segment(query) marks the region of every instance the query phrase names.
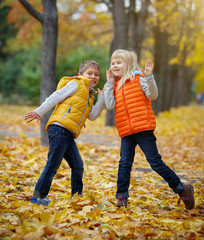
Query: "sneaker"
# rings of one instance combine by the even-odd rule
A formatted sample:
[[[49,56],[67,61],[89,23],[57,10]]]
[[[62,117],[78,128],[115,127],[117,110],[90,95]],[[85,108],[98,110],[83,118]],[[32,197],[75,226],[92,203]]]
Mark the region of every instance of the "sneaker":
[[[184,189],[179,195],[180,197],[178,201],[178,204],[180,204],[181,199],[184,202],[186,209],[193,209],[195,204],[194,195],[194,190],[192,185],[184,185]]]
[[[44,198],[39,198],[37,202],[36,201],[37,205],[39,205],[48,206],[51,201],[47,198],[46,197]]]
[[[119,195],[118,199],[117,197],[118,201],[116,205],[116,207],[125,206],[123,207],[127,208],[127,198],[121,195],[120,197]]]
[[[34,196],[31,197],[30,202],[30,203],[34,204],[37,203],[38,199],[39,201],[39,197],[34,195]]]

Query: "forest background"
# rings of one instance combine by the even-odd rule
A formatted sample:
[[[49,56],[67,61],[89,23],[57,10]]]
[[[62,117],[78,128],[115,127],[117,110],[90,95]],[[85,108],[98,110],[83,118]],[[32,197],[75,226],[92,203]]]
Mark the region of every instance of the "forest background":
[[[0,191],[0,240],[19,239],[82,239],[86,240],[93,239],[158,239],[198,240],[204,237],[203,168],[204,110],[203,105],[195,104],[195,97],[204,93],[203,69],[204,57],[204,13],[204,2],[200,0],[123,0],[41,0],[0,0],[0,146],[0,176],[1,180]],[[100,89],[106,81],[105,72],[109,67],[109,58],[112,51],[117,48],[132,49],[138,53],[141,67],[144,67],[146,59],[151,58],[155,63],[154,73],[159,89],[159,98],[152,104],[157,117],[157,127],[155,132],[160,153],[167,164],[174,169],[184,183],[192,183],[195,190],[195,209],[186,211],[183,203],[176,205],[178,198],[161,178],[151,170],[141,150],[137,149],[132,170],[128,208],[117,209],[115,196],[120,144],[120,140],[115,127],[103,126],[113,124],[114,112],[103,111],[101,117],[94,122],[88,121],[77,142],[85,166],[83,198],[70,198],[70,190],[71,172],[67,164],[63,162],[54,180],[48,197],[53,202],[47,207],[33,205],[29,203],[34,187],[47,159],[47,147],[41,145],[43,124],[40,128],[35,122],[28,124],[22,119],[25,113],[32,110],[55,90],[57,83],[61,77],[78,73],[79,64],[86,59],[95,59],[101,66]]]
[[[109,56],[116,49],[120,48],[133,50],[137,52],[141,67],[144,67],[145,62],[148,58],[152,58],[155,64],[154,73],[159,89],[159,98],[152,105],[156,114],[171,108],[189,104],[198,92],[202,96],[204,90],[203,75],[204,49],[203,42],[204,38],[203,25],[203,1],[199,0],[177,1],[170,0],[158,1],[142,0],[138,1],[132,0],[127,1],[79,0],[74,1],[66,0],[50,1],[2,0],[0,12],[1,23],[0,28],[0,84],[1,102],[35,104],[41,103],[56,89],[56,85],[61,77],[78,73],[79,64],[86,59],[93,59],[99,62],[101,69],[101,79],[98,87],[102,88],[106,80],[105,72],[109,67]],[[41,119],[41,140],[43,145],[47,145],[47,137],[44,128],[49,117],[50,111]],[[107,111],[105,125],[114,126],[114,111]]]
[[[0,17],[1,21],[0,30],[0,81],[1,102],[33,104],[37,105],[45,99],[55,88],[57,83],[61,77],[78,73],[79,64],[86,59],[95,59],[101,66],[101,79],[98,87],[102,88],[106,80],[105,73],[109,66],[109,57],[113,50],[120,48],[136,50],[142,68],[148,57],[152,58],[155,64],[154,72],[159,89],[159,99],[154,102],[153,106],[156,113],[175,107],[188,104],[195,97],[196,93],[204,93],[203,71],[204,53],[203,10],[203,1],[199,0],[177,1],[170,0],[158,1],[143,0],[135,1],[124,1],[80,0],[72,1],[68,0],[48,1],[32,0],[28,2],[24,0],[19,1],[5,0],[1,2]],[[46,34],[44,30],[52,22],[56,21],[52,36],[55,35],[57,45],[55,50],[53,46],[50,52],[56,51],[56,55],[49,57],[55,59],[56,67],[56,74],[54,64],[48,63],[52,69],[50,79],[46,78],[44,88],[50,85],[50,89],[42,90],[43,71],[46,67],[43,61],[43,39]],[[36,20],[34,14],[30,15],[25,9],[27,3],[41,16]],[[55,15],[52,19],[50,15],[46,25],[45,15],[52,10]],[[53,37],[47,36],[51,40],[46,43],[47,50]]]

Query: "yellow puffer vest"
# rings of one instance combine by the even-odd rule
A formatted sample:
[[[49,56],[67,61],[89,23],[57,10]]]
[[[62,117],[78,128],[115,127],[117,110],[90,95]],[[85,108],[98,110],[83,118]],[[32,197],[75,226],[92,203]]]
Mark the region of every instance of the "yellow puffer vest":
[[[118,132],[121,138],[125,136],[133,134],[139,132],[149,130],[154,130],[156,126],[155,116],[153,111],[151,107],[151,101],[145,95],[141,88],[140,83],[140,76],[143,76],[139,74],[135,76],[133,81],[128,80],[123,84],[121,88],[117,90],[117,88],[119,81],[115,81],[114,92],[116,106],[115,109],[115,121]]]
[[[56,105],[54,110],[46,126],[45,130],[48,131],[49,126],[54,122],[57,122],[64,126],[67,129],[74,133],[74,138],[78,137],[85,122],[89,114],[94,101],[94,96],[89,94],[89,90],[90,80],[82,76],[75,76],[73,77],[64,77],[60,80],[58,84],[57,89],[58,90],[64,87],[68,82],[73,80],[77,82],[78,84],[78,88],[76,92],[73,96],[67,98],[63,101]]]

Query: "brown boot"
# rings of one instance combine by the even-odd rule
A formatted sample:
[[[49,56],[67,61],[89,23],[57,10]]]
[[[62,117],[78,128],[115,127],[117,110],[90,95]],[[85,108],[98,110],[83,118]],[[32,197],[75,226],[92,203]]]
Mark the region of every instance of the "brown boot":
[[[127,198],[121,195],[120,197],[119,195],[118,199],[117,197],[118,201],[116,205],[116,207],[125,206],[123,207],[127,208]]]
[[[193,209],[195,204],[194,195],[194,190],[192,185],[184,185],[184,190],[179,194],[180,198],[179,197],[178,204],[179,204],[181,200],[184,202],[186,209]]]

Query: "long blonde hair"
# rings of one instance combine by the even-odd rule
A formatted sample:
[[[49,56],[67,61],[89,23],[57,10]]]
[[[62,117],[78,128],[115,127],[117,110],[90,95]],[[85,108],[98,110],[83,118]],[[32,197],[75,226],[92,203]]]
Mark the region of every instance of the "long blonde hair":
[[[118,89],[124,84],[127,79],[133,80],[135,76],[134,75],[134,70],[141,70],[141,69],[138,63],[137,58],[138,58],[136,53],[134,51],[130,51],[121,49],[117,49],[119,50],[114,51],[112,55],[110,60],[121,58],[126,62],[127,68],[125,73],[121,78],[118,85],[117,89]]]

